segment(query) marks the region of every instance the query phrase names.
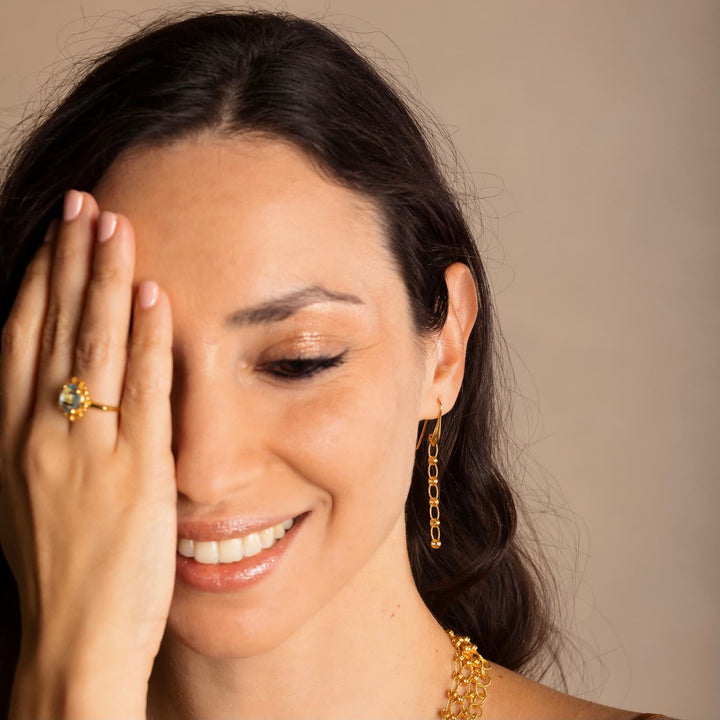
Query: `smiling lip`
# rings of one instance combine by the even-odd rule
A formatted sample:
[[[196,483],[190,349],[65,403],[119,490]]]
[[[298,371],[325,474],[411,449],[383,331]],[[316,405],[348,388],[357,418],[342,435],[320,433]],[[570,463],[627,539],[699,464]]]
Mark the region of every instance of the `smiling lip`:
[[[176,576],[179,581],[193,588],[208,592],[227,592],[240,589],[258,581],[267,575],[278,563],[294,539],[308,512],[294,518],[293,528],[287,534],[270,547],[236,562],[205,564],[198,562],[193,558],[177,554]],[[279,524],[288,517],[278,520],[243,521],[232,519],[207,523],[183,522],[179,523],[179,537],[201,541],[224,540],[249,534]]]
[[[218,541],[242,536],[274,526],[288,520],[293,519],[293,515],[285,515],[261,519],[226,518],[212,521],[190,520],[179,520],[178,525],[178,537],[204,541]]]

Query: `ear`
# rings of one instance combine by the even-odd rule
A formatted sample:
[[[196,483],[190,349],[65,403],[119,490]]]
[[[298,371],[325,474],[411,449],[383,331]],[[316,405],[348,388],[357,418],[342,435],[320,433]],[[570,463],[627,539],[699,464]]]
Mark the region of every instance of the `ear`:
[[[428,347],[426,382],[423,392],[421,413],[423,418],[432,418],[437,416],[439,399],[442,404],[443,414],[452,408],[460,391],[464,374],[466,350],[469,337],[478,313],[477,291],[472,274],[467,266],[461,263],[455,263],[446,269],[445,278],[448,290],[448,309],[446,321],[440,333],[431,340]]]

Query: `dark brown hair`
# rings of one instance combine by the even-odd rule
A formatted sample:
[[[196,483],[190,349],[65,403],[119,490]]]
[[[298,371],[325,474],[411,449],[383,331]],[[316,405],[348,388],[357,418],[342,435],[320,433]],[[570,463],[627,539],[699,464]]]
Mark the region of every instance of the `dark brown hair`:
[[[441,451],[443,540],[440,551],[430,551],[428,537],[427,458],[425,448],[418,450],[411,489],[406,505],[408,549],[418,590],[440,623],[475,639],[484,655],[505,666],[538,675],[545,662],[556,660],[553,626],[543,579],[518,538],[516,506],[512,492],[501,471],[492,308],[486,275],[469,226],[418,120],[376,69],[347,42],[321,24],[285,14],[252,13],[203,13],[179,20],[156,22],[97,59],[60,105],[28,135],[10,165],[0,192],[0,323],[6,320],[26,265],[40,243],[50,219],[59,215],[64,192],[70,188],[91,191],[120,152],[134,145],[167,143],[205,131],[226,134],[258,132],[293,142],[329,175],[373,200],[381,212],[389,244],[407,289],[418,333],[432,333],[443,326],[448,306],[444,270],[456,261],[471,267],[481,308],[468,345],[465,380],[455,407],[444,419]],[[3,613],[0,655],[9,660],[4,676],[9,684],[19,636],[16,587],[2,557]]]

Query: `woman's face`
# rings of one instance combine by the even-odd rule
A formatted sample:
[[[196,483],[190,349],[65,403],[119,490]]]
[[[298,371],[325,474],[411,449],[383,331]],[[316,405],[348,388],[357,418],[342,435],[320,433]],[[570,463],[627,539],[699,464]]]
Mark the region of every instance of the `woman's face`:
[[[403,509],[410,482],[418,420],[430,401],[432,373],[422,342],[413,330],[406,293],[371,202],[321,175],[296,147],[272,139],[205,136],[164,147],[132,150],[114,163],[95,191],[100,207],[128,215],[137,239],[136,280],[154,279],[168,292],[173,312],[174,344],[173,435],[178,490],[179,536],[197,559],[178,557],[178,576],[168,626],[171,633],[192,648],[210,655],[253,654],[278,644],[330,608],[359,602],[375,581],[406,568]],[[270,545],[270,528],[293,518],[296,524],[280,541],[256,554],[255,531]],[[214,552],[231,561],[241,545],[244,536],[249,556],[237,562],[216,562]]]

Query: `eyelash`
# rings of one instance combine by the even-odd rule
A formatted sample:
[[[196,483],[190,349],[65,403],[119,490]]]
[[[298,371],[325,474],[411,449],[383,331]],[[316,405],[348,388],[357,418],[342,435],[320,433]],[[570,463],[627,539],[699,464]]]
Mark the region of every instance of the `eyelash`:
[[[324,356],[308,358],[303,357],[287,358],[263,364],[260,370],[284,381],[295,382],[308,379],[331,368],[341,365],[345,360],[346,351],[334,356]]]

